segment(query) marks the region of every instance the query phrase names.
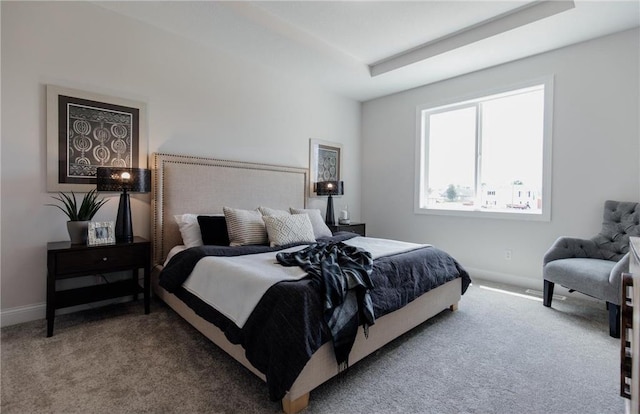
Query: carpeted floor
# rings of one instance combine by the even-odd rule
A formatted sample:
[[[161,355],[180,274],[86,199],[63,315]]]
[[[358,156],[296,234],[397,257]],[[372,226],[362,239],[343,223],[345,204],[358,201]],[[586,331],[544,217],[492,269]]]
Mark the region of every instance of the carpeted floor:
[[[352,367],[346,373],[313,390],[307,413],[591,413],[624,413],[624,401],[619,395],[619,341],[608,336],[607,315],[603,304],[587,300],[570,299],[554,302],[554,309],[544,308],[539,301],[484,288],[476,282],[463,297],[458,312],[445,311]],[[144,316],[140,302],[110,306],[57,317],[53,337],[45,338],[45,320],[3,328],[1,332],[1,413],[275,413],[281,410],[280,403],[268,401],[266,386],[251,373],[216,347],[161,302],[152,300],[152,313]]]

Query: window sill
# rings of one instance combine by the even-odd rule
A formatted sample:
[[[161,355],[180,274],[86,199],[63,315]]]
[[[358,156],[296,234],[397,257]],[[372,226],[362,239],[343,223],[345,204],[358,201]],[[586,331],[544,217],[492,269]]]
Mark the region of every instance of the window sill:
[[[501,219],[508,220],[531,221],[535,221],[550,222],[550,214],[543,211],[541,212],[527,212],[527,210],[509,211],[504,211],[488,210],[476,208],[461,209],[425,207],[415,207],[414,214],[434,215],[451,216],[488,219]]]

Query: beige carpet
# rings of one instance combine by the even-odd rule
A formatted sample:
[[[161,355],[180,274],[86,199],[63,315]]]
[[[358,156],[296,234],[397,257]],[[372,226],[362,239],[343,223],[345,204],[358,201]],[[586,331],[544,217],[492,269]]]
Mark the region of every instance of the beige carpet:
[[[342,376],[330,381],[312,392],[308,413],[624,413],[624,401],[619,395],[619,342],[608,336],[607,315],[603,305],[581,300],[557,301],[552,309],[544,308],[541,302],[480,288],[476,283],[463,298],[458,312],[446,311],[352,367]],[[280,413],[280,403],[268,401],[266,385],[212,344],[161,302],[152,301],[152,313],[144,316],[141,303],[127,303],[57,317],[53,337],[45,339],[45,320],[1,329],[1,413]]]

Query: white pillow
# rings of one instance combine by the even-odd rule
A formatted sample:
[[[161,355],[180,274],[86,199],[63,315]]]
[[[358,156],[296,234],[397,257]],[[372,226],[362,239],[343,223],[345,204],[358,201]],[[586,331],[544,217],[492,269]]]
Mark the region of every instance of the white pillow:
[[[308,215],[314,231],[315,238],[317,239],[321,237],[331,237],[332,233],[322,217],[319,209],[300,209],[290,208],[290,212],[295,215],[296,214],[306,214]]]
[[[174,215],[174,219],[175,219],[179,227],[180,232],[182,237],[183,243],[186,247],[194,247],[203,245],[201,234],[200,227],[198,223],[196,214],[183,214],[181,215]]]
[[[260,206],[258,209],[263,216],[287,216],[291,214],[288,211],[284,210],[272,209],[272,208]]]
[[[227,225],[228,233],[230,242],[230,246],[236,246],[262,244],[267,244],[268,240],[264,222],[262,218],[262,214],[257,210],[245,210],[223,207],[223,209]]]
[[[316,241],[312,225],[308,215],[304,214],[297,214],[289,215],[272,216],[264,216],[263,218],[271,247],[295,243],[312,243]]]

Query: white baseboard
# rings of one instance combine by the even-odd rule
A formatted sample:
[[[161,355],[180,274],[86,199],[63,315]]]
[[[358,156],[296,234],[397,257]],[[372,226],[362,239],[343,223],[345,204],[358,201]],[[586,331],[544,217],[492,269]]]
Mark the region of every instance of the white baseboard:
[[[0,311],[0,328],[4,327],[37,320],[44,320],[46,317],[46,303],[29,305],[12,308]],[[56,310],[56,316],[99,307],[111,304],[129,302],[133,300],[132,296],[111,299]],[[139,301],[143,300],[139,296]]]
[[[543,290],[543,281],[542,277],[538,278],[532,278],[497,272],[474,268],[470,268],[464,267],[470,275],[473,281],[474,277],[483,280],[496,283],[501,283],[525,289],[530,289],[542,292]],[[556,284],[554,288],[554,296],[559,295],[577,297],[593,301],[597,301],[599,300],[577,292],[570,293],[568,289],[560,285]]]
[[[482,269],[465,267],[472,279],[476,278],[493,282],[506,284],[527,289],[531,289],[542,290],[543,286],[543,278],[537,279],[510,274],[501,273]]]
[[[26,322],[42,319],[46,317],[46,303],[42,303],[38,304],[16,307],[0,311],[0,327],[4,327]]]

